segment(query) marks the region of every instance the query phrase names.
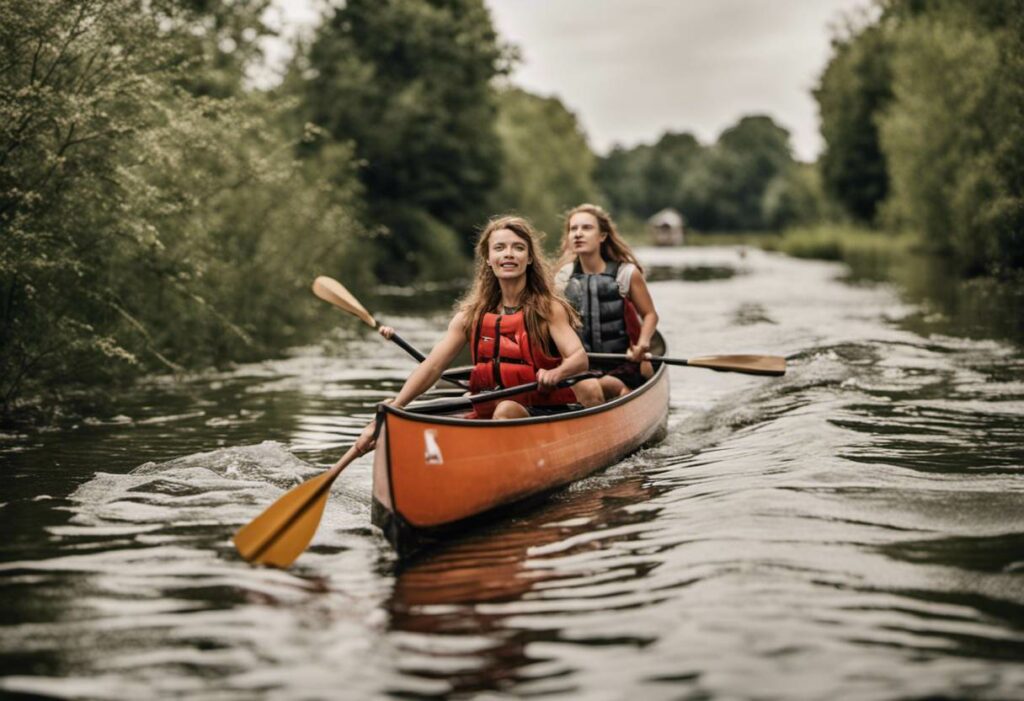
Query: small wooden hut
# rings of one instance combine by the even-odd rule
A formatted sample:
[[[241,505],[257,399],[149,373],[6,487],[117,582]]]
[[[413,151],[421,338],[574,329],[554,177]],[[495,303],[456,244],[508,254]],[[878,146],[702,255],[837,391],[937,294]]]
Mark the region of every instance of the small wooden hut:
[[[666,208],[653,215],[646,221],[654,244],[660,246],[671,246],[682,245],[684,241],[684,220],[680,213],[674,209]]]

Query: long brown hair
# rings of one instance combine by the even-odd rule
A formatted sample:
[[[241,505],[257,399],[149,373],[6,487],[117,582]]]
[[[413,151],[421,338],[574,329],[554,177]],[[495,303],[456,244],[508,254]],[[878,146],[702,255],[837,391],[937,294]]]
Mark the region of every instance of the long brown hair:
[[[546,349],[551,345],[548,324],[551,313],[551,305],[558,304],[564,308],[572,326],[578,325],[578,315],[565,299],[555,293],[551,281],[549,267],[541,247],[542,233],[534,229],[530,222],[524,218],[512,215],[503,215],[492,218],[481,232],[475,247],[476,263],[474,282],[469,292],[459,303],[459,310],[464,313],[470,325],[468,331],[472,344],[474,331],[482,320],[484,313],[496,311],[501,303],[501,286],[488,263],[489,239],[495,231],[507,229],[526,243],[529,259],[533,262],[526,267],[526,283],[520,302],[528,335],[536,349]]]
[[[600,252],[602,260],[633,263],[643,274],[643,268],[629,246],[620,235],[610,214],[598,205],[587,203],[583,203],[569,210],[564,216],[562,250],[559,262],[559,267],[574,261],[576,257],[572,250],[569,229],[572,217],[578,213],[588,213],[595,217],[598,222],[600,232],[607,235],[605,240],[601,242]]]

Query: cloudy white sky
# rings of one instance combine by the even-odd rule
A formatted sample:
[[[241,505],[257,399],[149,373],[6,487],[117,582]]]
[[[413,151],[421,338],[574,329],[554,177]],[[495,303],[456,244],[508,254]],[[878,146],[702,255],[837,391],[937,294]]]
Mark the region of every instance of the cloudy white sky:
[[[500,36],[519,46],[523,59],[512,80],[532,92],[558,96],[581,122],[595,150],[604,153],[616,143],[628,146],[656,140],[663,131],[691,131],[704,142],[713,142],[721,131],[748,113],[768,114],[790,131],[797,157],[813,160],[821,149],[816,106],[810,92],[828,59],[831,27],[847,13],[862,10],[870,0],[486,0]],[[277,0],[271,19],[287,38],[314,26],[323,3],[316,0]],[[283,41],[267,47],[272,65],[287,53]]]

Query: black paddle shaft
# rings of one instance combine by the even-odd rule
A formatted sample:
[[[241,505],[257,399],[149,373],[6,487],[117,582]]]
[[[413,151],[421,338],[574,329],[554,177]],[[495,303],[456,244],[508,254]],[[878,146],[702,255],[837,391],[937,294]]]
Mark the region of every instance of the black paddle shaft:
[[[588,358],[593,361],[614,362],[635,362],[630,360],[625,354],[607,353],[587,353]],[[662,363],[673,365],[688,365],[688,361],[684,359],[667,358],[659,356],[650,356],[644,359],[649,362]]]
[[[536,390],[538,386],[537,381],[502,389],[490,391],[450,400],[440,400],[409,407],[408,410],[417,413],[436,414],[472,408],[476,404],[497,400]],[[570,387],[583,380],[599,376],[601,372],[589,371],[565,379],[557,384],[558,388]]]
[[[396,332],[392,334],[390,341],[391,340],[416,359],[417,361],[422,362],[426,356],[419,350],[406,341]]]
[[[389,338],[410,355],[419,362],[423,362],[426,357],[419,349],[409,343],[396,332]],[[451,382],[464,388],[468,388],[468,383],[465,378],[468,374],[458,370],[449,370],[442,373],[441,379]]]

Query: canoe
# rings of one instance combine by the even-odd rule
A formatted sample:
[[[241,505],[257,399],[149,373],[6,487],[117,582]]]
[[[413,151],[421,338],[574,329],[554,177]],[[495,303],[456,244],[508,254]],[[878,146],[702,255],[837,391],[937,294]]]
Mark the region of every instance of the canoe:
[[[471,420],[459,417],[417,414],[414,409],[383,406],[382,427],[374,457],[372,520],[402,557],[429,544],[446,539],[507,508],[551,492],[618,461],[640,448],[665,437],[669,402],[669,376],[665,365],[659,365],[648,382],[625,396],[593,408],[549,416],[499,421]]]

